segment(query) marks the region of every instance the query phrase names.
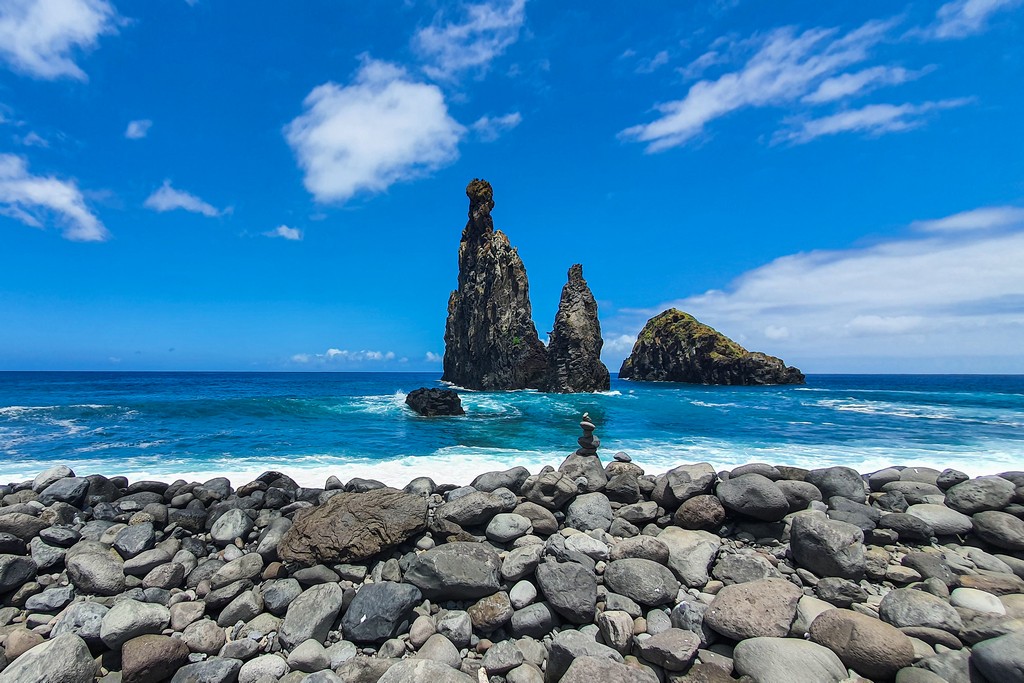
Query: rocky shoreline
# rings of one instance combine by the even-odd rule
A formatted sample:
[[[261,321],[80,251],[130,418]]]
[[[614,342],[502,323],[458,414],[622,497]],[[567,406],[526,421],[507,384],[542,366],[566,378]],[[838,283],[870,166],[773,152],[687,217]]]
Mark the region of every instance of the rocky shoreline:
[[[840,466],[814,470],[755,463],[718,473],[707,463],[685,464],[653,477],[622,453],[602,464],[593,425],[585,417],[578,449],[558,467],[486,473],[462,488],[418,478],[399,491],[372,480],[329,478],[322,489],[300,487],[286,475],[271,471],[236,489],[226,480],[166,483],[77,475],[59,465],[28,481],[0,486],[0,683],[195,683],[353,682],[658,683],[752,681],[763,683],[865,681],[999,683],[1024,679],[1024,471],[971,479],[956,470],[895,467],[864,475]]]

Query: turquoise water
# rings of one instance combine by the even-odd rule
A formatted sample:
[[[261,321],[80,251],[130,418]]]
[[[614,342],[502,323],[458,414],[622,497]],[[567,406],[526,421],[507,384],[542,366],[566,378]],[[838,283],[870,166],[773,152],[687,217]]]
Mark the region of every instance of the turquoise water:
[[[604,459],[623,449],[650,472],[660,472],[682,462],[708,461],[721,468],[758,460],[809,467],[845,464],[865,471],[899,463],[959,468],[973,475],[1024,468],[1024,376],[810,376],[804,387],[709,387],[612,381],[611,391],[592,395],[550,395],[527,391],[502,393],[462,392],[466,418],[420,418],[404,406],[405,393],[421,386],[439,386],[437,374],[397,373],[0,373],[0,481],[22,480],[55,463],[70,464],[78,473],[198,479],[225,473],[237,481],[268,469],[285,470],[307,485],[321,484],[327,476],[371,476],[397,485],[422,474],[453,483],[467,482],[478,472],[522,464],[533,470],[558,462],[575,448],[579,416],[587,410],[596,424]]]

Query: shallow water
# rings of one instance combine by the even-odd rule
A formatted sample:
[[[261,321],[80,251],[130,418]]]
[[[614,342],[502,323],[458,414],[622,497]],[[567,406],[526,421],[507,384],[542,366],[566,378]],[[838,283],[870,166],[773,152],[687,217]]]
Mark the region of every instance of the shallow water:
[[[707,461],[720,468],[756,461],[812,467],[843,464],[866,472],[896,463],[958,468],[974,475],[1024,468],[1024,376],[897,376],[811,375],[804,387],[717,387],[613,381],[611,391],[592,395],[551,395],[528,391],[500,393],[462,392],[466,418],[420,418],[404,406],[405,393],[420,386],[438,386],[437,374],[411,373],[0,373],[0,481],[23,480],[56,463],[70,464],[78,473],[124,474],[132,478],[201,479],[227,473],[238,484],[267,469],[283,470],[307,485],[321,485],[326,477],[371,476],[396,485],[420,475],[459,484],[486,470],[524,465],[535,471],[545,464],[557,464],[576,447],[578,417],[587,410],[596,424],[605,460],[621,449],[652,473],[686,462]]]

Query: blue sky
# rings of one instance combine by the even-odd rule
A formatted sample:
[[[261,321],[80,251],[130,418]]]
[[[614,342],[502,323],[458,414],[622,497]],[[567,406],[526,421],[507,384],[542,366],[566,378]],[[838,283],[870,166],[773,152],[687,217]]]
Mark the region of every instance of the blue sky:
[[[810,372],[1024,372],[1024,2],[1017,0],[827,3],[730,1],[613,3],[489,0],[482,2],[275,2],[52,0],[0,0],[0,369],[439,370],[447,297],[456,282],[456,251],[466,212],[465,183],[478,176],[495,185],[495,222],[518,247],[528,269],[537,330],[549,331],[568,266],[580,261],[599,302],[609,364],[615,371],[647,317],[677,305],[754,349],[776,354]]]

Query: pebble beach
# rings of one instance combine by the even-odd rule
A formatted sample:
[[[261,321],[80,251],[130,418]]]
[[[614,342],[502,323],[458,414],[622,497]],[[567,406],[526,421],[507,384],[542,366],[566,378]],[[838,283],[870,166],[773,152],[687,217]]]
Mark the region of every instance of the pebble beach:
[[[250,482],[129,481],[121,477],[81,476],[62,465],[0,487],[1,682],[46,681],[53,683],[210,683],[463,682],[523,683],[749,681],[760,683],[867,681],[1000,683],[1024,678],[1024,472],[972,478],[958,470],[895,466],[864,474],[842,466],[812,469],[754,463],[719,472],[707,463],[682,464],[653,476],[625,453],[607,454],[586,419],[574,454],[535,473],[521,467],[481,474],[467,487],[418,477],[399,490],[370,479],[327,479],[322,488],[304,487],[280,472],[266,472]]]

